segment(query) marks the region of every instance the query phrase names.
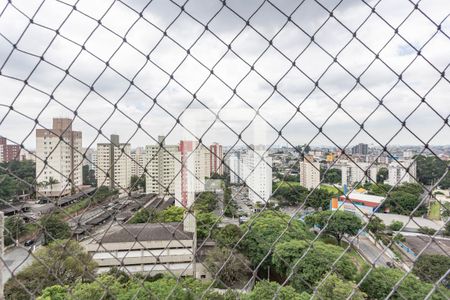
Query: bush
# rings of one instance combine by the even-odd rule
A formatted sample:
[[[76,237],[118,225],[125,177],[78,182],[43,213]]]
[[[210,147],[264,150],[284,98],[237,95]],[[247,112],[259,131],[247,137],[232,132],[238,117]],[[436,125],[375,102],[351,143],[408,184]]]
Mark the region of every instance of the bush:
[[[393,231],[400,231],[403,227],[404,226],[403,222],[399,221],[394,221],[389,225],[389,229],[391,229]]]

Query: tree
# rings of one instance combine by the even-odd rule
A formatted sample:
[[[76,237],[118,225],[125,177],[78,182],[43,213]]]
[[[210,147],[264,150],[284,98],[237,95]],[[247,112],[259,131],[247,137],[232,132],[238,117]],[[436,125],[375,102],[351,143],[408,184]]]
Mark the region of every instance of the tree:
[[[362,300],[366,299],[366,295],[358,289],[354,283],[350,281],[345,281],[340,279],[337,275],[333,274],[329,276],[319,288],[317,294],[312,298],[315,300],[346,300],[352,293],[354,289],[355,291],[351,298],[353,300]]]
[[[344,252],[343,248],[317,241],[310,247],[310,243],[306,241],[296,240],[280,243],[276,245],[272,259],[273,265],[279,274],[286,278],[292,274],[291,278],[291,282],[294,288],[298,290],[308,290],[318,282],[330,271],[333,264],[340,256]],[[346,279],[353,279],[357,269],[349,255],[345,254],[337,261],[333,272]]]
[[[232,286],[248,276],[246,275],[252,271],[248,265],[249,264],[246,257],[236,251],[223,247],[219,247],[221,248],[216,248],[207,252],[205,264],[209,272],[212,274],[213,278],[217,278],[220,280],[217,282],[225,284],[228,287]]]
[[[49,177],[48,182],[47,180],[47,184],[50,186],[50,190],[53,191],[53,186],[59,183],[60,182],[56,179],[52,177]]]
[[[378,217],[374,215],[370,218],[367,228],[368,230],[373,233],[377,241],[378,240],[382,237],[381,236],[386,228],[386,227],[382,220]]]
[[[206,237],[210,236],[210,233],[216,229],[217,225],[218,218],[212,213],[199,212],[194,216],[196,216],[197,228],[197,237],[200,239],[208,238]]]
[[[304,292],[300,294],[300,293],[296,292],[293,288],[289,286],[285,286],[281,287],[278,283],[264,280],[256,283],[256,284],[252,291],[240,299],[247,300],[260,300],[271,299],[275,298],[279,300],[306,300],[310,299],[310,295]]]
[[[218,202],[214,193],[212,192],[203,192],[198,194],[196,200],[195,198],[194,206],[194,210],[197,211],[206,212],[210,212],[214,211],[217,207]]]
[[[4,241],[5,245],[9,245],[14,243],[14,241],[19,239],[19,238],[26,230],[25,224],[23,220],[20,216],[13,216],[6,218],[4,225],[4,235],[5,239]]]
[[[389,173],[387,168],[382,167],[382,168],[379,169],[377,173],[376,180],[377,183],[382,183],[389,178]]]
[[[333,236],[337,241],[339,245],[340,245],[344,235],[356,235],[363,226],[362,220],[350,212],[338,210],[340,211],[325,211],[317,212],[313,214],[309,215],[305,218],[305,222],[310,226],[316,226],[321,229],[325,228],[323,233]]]
[[[145,193],[146,185],[146,179],[145,175],[140,176],[140,177],[136,175],[132,175],[130,181],[130,186],[133,191],[138,191],[136,190],[142,189]]]
[[[402,270],[380,267],[379,267],[372,270],[368,276],[361,282],[360,289],[365,293],[366,293],[369,299],[380,300],[386,298],[404,274]],[[424,299],[431,290],[432,289],[432,285],[421,281],[413,275],[408,275],[402,282],[395,293],[394,293],[390,299],[400,300],[401,299]],[[442,290],[434,292],[431,299],[440,300],[448,299],[443,295],[441,295]]]
[[[443,255],[431,255],[423,254],[419,256],[414,265],[413,271],[415,275],[416,275],[422,280],[426,282],[433,283],[437,282],[450,268],[450,257]],[[444,279],[444,283],[448,280]]]
[[[173,205],[161,211],[156,214],[156,221],[159,222],[163,223],[176,222],[182,222],[185,210],[183,207],[173,206],[175,205]]]
[[[95,171],[90,169],[89,165],[84,165],[82,169],[83,181],[83,185],[87,185],[96,186],[97,183],[95,177]]]
[[[70,237],[71,233],[69,225],[57,214],[51,214],[41,218],[40,225],[41,225],[44,237],[44,245],[46,245],[53,241],[61,239],[65,239]]]
[[[416,158],[417,170],[417,177],[420,182],[426,185],[431,185],[437,182],[445,173],[448,167],[448,163],[435,156],[426,156],[420,155]],[[450,187],[450,171],[439,184],[440,187],[445,189]]]
[[[254,215],[245,223],[241,227],[242,231],[246,233],[242,241],[242,251],[250,260],[253,267],[255,267],[262,261],[261,268],[266,270],[271,264],[271,254],[272,244],[276,241],[279,243],[289,241],[293,239],[310,239],[312,236],[303,223],[297,220],[293,220],[286,214],[270,210],[266,210],[258,214]]]
[[[79,281],[75,284],[65,286],[57,285],[47,288],[42,292],[42,296],[37,299],[42,300],[65,299],[71,300],[82,299],[181,299],[190,299],[223,300],[224,297],[215,292],[208,290],[209,283],[191,278],[178,279],[174,277],[165,276],[155,279],[148,277],[151,280],[144,280],[136,276],[131,277],[128,281],[121,282],[117,278],[110,274],[101,274],[92,282],[85,282]]]
[[[340,184],[342,180],[342,174],[341,169],[334,168],[328,169],[328,170],[324,168],[320,168],[320,170],[321,178],[322,182],[332,184]]]
[[[389,225],[389,229],[393,231],[400,231],[403,227],[404,226],[403,222],[399,221],[394,221]]]
[[[157,218],[157,213],[154,208],[143,208],[138,211],[132,216],[128,222],[129,224],[148,223],[153,223]]]
[[[418,229],[418,232],[423,234],[430,235],[430,236],[435,234],[436,232],[436,230],[432,228],[425,226],[423,226]]]
[[[236,225],[233,224],[229,224],[224,227],[220,229],[216,230],[213,237],[216,242],[217,246],[222,247],[226,247],[233,248],[241,238],[243,233],[240,227]]]
[[[58,240],[40,249],[34,253],[37,259],[32,262],[30,266],[26,267],[16,275],[16,279],[10,278],[5,285],[5,297],[8,299],[29,299],[30,295],[28,292],[39,295],[42,289],[58,284],[72,284],[77,281],[89,281],[94,279],[94,272],[96,265],[91,259],[90,255],[84,251],[83,247],[73,240]]]
[[[385,207],[389,208],[390,212],[405,215],[410,215],[413,210],[420,204],[420,197],[413,194],[402,191],[396,191],[391,193],[387,198],[384,204]],[[426,211],[426,207],[422,205],[422,206],[418,208],[414,215],[417,216],[423,215]]]

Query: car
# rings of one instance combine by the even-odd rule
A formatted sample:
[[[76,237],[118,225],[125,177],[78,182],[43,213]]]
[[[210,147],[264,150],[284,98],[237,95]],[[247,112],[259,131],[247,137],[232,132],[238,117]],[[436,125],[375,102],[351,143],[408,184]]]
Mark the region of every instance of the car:
[[[24,246],[28,247],[32,246],[35,242],[35,241],[31,239],[29,240],[28,240],[24,242]]]

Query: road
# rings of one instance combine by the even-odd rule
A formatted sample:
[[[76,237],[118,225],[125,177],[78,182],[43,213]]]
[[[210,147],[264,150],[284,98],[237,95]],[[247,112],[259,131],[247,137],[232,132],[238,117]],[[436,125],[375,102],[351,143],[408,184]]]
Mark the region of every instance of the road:
[[[29,252],[29,247],[25,247],[19,246],[20,247],[15,247],[8,249],[5,253],[3,260],[5,261],[7,267],[4,267],[2,262],[2,280],[3,278],[2,286],[11,276],[11,272],[15,272],[13,273],[16,274],[22,269],[27,266],[30,265],[33,259],[32,255]]]
[[[379,257],[378,257],[382,251],[373,244],[368,238],[361,236],[360,236],[357,241],[354,242],[355,247],[358,252],[364,257],[365,257],[368,262],[372,264],[375,262],[375,265],[378,266],[388,267],[388,262],[392,264],[392,259],[390,258],[384,253]]]

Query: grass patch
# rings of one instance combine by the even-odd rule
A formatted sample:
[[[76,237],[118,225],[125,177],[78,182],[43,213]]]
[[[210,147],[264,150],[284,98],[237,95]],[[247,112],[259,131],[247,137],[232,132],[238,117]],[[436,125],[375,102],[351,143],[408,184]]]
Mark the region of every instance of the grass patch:
[[[273,184],[274,189],[279,187],[284,188],[295,187],[300,186],[300,182],[292,181],[282,181],[284,182],[279,181],[274,183]]]
[[[441,206],[439,202],[435,201],[436,202],[432,202],[429,208],[428,215],[429,219],[434,220],[439,220],[441,219],[441,215],[440,210],[441,212]]]
[[[325,185],[321,185],[320,188],[327,191],[328,192],[334,194],[342,194],[343,192],[339,189],[333,186]]]

